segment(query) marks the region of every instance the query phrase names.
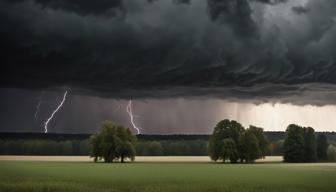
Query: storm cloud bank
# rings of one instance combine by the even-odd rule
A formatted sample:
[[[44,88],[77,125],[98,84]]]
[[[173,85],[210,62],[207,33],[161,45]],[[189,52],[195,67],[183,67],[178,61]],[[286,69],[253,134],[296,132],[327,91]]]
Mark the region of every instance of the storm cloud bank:
[[[209,0],[205,1],[189,0],[106,0],[100,1],[78,0],[0,0],[1,84],[1,88],[29,88],[44,89],[52,87],[65,86],[73,87],[104,95],[118,94],[122,97],[170,96],[179,95],[224,95],[252,98],[257,95],[274,97],[284,95],[290,99],[302,86],[314,95],[324,92],[334,91],[336,80],[336,0]],[[129,93],[129,89],[136,90]],[[160,88],[166,89],[160,92]]]
[[[141,127],[141,134],[208,134],[212,132],[214,127],[220,120],[227,119],[237,120],[247,127],[251,125],[262,127],[266,130],[271,131],[285,131],[287,126],[293,123],[305,126],[311,126],[317,131],[336,131],[336,118],[334,118],[336,111],[336,105],[326,105],[320,106],[283,104],[267,100],[262,103],[256,104],[248,102],[227,100],[212,98],[172,98],[156,99],[151,98],[149,99],[136,99],[132,100],[132,109],[134,116],[134,121],[138,127]],[[48,129],[48,133],[93,133],[98,130],[102,121],[109,120],[128,127],[136,134],[138,132],[133,127],[129,116],[127,112],[128,100],[97,97],[85,95],[75,95],[70,92],[63,106],[49,123]],[[46,121],[57,107],[62,99],[64,93],[60,92],[40,92],[17,89],[0,90],[0,132],[44,132],[44,126]],[[305,93],[306,97],[311,97],[310,93]],[[38,112],[36,111],[38,103],[40,103]],[[298,98],[301,96],[294,96]]]

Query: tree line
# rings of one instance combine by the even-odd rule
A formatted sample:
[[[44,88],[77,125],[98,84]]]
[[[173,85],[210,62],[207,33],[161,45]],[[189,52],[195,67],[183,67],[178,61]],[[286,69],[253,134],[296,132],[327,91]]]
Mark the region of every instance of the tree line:
[[[0,139],[0,155],[57,155],[74,156],[81,155],[86,156],[90,155],[90,147],[88,139],[80,140],[61,140],[57,141],[49,139]],[[205,156],[208,154],[207,149],[207,140],[201,140],[196,140],[138,140],[135,146],[136,155],[141,156]]]
[[[264,132],[262,128],[251,126],[246,130],[239,122],[227,120],[223,120],[218,123],[215,128],[213,134],[209,136],[205,135],[138,135],[132,139],[132,154],[142,156],[202,156],[209,155],[214,160],[220,160],[236,162],[252,162],[257,158],[261,158],[267,155],[281,155],[285,156],[285,161],[292,162],[336,161],[336,133],[317,133],[311,128],[306,128],[295,125],[290,125],[285,132]],[[18,134],[10,133],[0,134],[0,155],[7,155],[94,155],[92,152],[92,145],[95,137],[97,143],[103,143],[108,139],[99,140],[99,135],[106,126],[115,127],[111,129],[121,129],[119,125],[115,125],[110,122],[104,122],[100,131],[92,136],[90,141],[87,135],[83,134],[77,135],[63,134],[41,135],[36,133],[27,135],[23,133]],[[116,131],[108,131],[113,134],[113,139],[110,143],[117,142],[114,137],[119,137]],[[105,159],[101,152],[96,151],[96,155],[97,159]],[[131,133],[125,128],[123,128],[125,132]],[[117,154],[115,159],[121,158]],[[301,146],[297,148],[293,148],[293,146]],[[322,141],[326,141],[321,146]],[[327,136],[328,136],[330,144],[328,142]],[[314,149],[316,145],[316,152]]]
[[[0,140],[51,140],[55,141],[78,140],[80,141],[89,139],[92,133],[88,134],[80,134],[50,133],[47,134],[43,133],[20,133],[0,132]],[[138,141],[180,141],[199,140],[203,140],[208,141],[210,136],[209,134],[200,135],[198,134],[181,134],[159,135],[144,134],[136,135]],[[270,143],[275,142],[286,139],[286,131],[264,131],[264,136],[268,139]],[[324,134],[327,138],[330,143],[336,144],[336,132],[315,132],[316,135],[320,134]]]
[[[188,141],[182,140],[163,140],[161,141],[138,141],[136,145],[136,154],[140,156],[205,156],[209,153],[207,153],[208,144],[206,140],[186,140]]]
[[[335,146],[329,144],[326,135],[322,133],[316,137],[315,130],[311,127],[303,127],[294,124],[290,124],[286,130],[287,136],[284,142],[284,162],[307,162],[328,161],[326,160],[333,161],[336,159],[336,153]]]
[[[47,139],[2,139],[0,142],[0,155],[61,155],[70,156],[85,155],[89,155],[90,147],[87,139],[85,140],[62,140],[58,141]]]
[[[224,162],[228,161],[232,163],[243,162],[250,163],[255,161],[256,159],[264,157],[272,151],[276,151],[279,153],[283,154],[284,162],[289,162],[298,163],[303,162],[332,161],[336,161],[336,146],[328,143],[328,139],[324,133],[320,133],[317,137],[314,129],[310,127],[302,127],[298,125],[292,124],[289,125],[286,130],[286,135],[285,139],[270,143],[265,136],[262,128],[259,128],[251,125],[246,130],[239,122],[226,119],[217,123],[209,140],[209,155],[212,160],[217,161],[219,160]]]

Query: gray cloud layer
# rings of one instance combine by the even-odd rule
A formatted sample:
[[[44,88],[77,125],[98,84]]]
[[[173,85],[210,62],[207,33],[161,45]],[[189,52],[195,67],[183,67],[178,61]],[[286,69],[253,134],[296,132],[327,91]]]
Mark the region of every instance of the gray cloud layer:
[[[251,100],[247,101],[237,100],[193,97],[195,98],[186,98],[134,99],[132,103],[132,108],[135,116],[135,120],[136,125],[142,128],[142,133],[147,134],[207,134],[211,133],[216,123],[225,118],[237,120],[247,127],[251,124],[265,128],[265,130],[284,131],[289,124],[294,123],[304,126],[312,126],[315,130],[322,131],[336,131],[336,119],[333,117],[336,112],[336,105],[315,106],[309,105],[302,106],[277,103],[275,100],[257,104],[250,103]],[[136,133],[131,124],[126,108],[128,104],[128,100],[96,97],[84,95],[76,95],[71,91],[68,96],[62,107],[50,122],[48,131],[62,133],[91,133],[96,131],[100,127],[100,123],[104,120],[110,120],[128,127]],[[0,132],[44,132],[44,123],[62,99],[64,92],[58,92],[48,91],[40,92],[17,89],[0,90]],[[291,100],[295,99],[299,101],[302,96],[297,94],[303,93],[308,98],[317,98],[324,95],[313,95],[302,87],[301,89],[293,93]],[[318,88],[313,85],[310,86],[323,92],[323,87]],[[287,91],[283,88],[279,88],[280,92]],[[38,112],[37,105],[41,101]],[[245,92],[251,92],[251,90],[245,90]],[[332,98],[336,96],[331,94]]]
[[[326,92],[333,91],[336,80],[336,37],[335,16],[336,2],[332,0],[289,1],[283,0],[218,0],[196,1],[181,0],[167,1],[123,0],[106,1],[72,0],[0,0],[0,35],[2,55],[1,60],[1,87],[44,88],[64,85],[81,89],[100,94],[115,94],[114,89],[121,97],[136,96],[215,95],[220,92],[233,97],[254,99],[255,95],[260,95],[262,99],[268,95],[272,97],[285,95],[287,99],[295,96],[296,89],[303,87],[318,96],[321,92],[313,88],[320,87]],[[307,83],[315,83],[312,88]],[[166,88],[161,91],[157,88]],[[319,83],[332,83],[328,85]]]

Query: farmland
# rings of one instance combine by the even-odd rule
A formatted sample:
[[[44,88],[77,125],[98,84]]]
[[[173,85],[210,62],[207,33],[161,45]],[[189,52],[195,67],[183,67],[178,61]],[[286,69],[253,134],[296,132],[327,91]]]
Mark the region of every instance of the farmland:
[[[79,157],[87,159],[81,161],[74,159],[55,159],[48,157],[50,161],[44,161],[40,159],[25,159],[20,157],[6,156],[0,157],[0,191],[91,191],[95,192],[116,191],[140,191],[144,192],[149,191],[162,191],[166,192],[173,191],[230,191],[234,192],[247,191],[330,191],[335,191],[336,183],[331,181],[336,181],[336,164],[328,163],[300,164],[287,164],[279,162],[279,158],[269,158],[263,161],[260,161],[255,164],[232,164],[212,163],[205,157],[187,157],[187,160],[182,157],[138,157],[136,162],[123,164],[117,163],[113,164],[95,163],[87,161],[88,157]]]

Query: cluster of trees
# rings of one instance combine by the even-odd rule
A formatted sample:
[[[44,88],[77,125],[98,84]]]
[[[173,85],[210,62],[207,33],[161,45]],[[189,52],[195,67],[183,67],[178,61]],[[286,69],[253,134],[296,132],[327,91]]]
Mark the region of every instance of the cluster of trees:
[[[224,162],[228,160],[232,163],[236,163],[237,161],[250,163],[255,161],[256,159],[261,158],[265,156],[268,150],[268,143],[263,133],[263,129],[254,126],[250,126],[247,130],[241,124],[236,121],[231,121],[226,119],[219,122],[215,127],[213,133],[210,137],[209,142],[209,154],[212,160],[216,161],[221,160]]]
[[[129,129],[119,125],[114,124],[108,121],[102,123],[101,130],[96,134],[92,135],[89,140],[91,148],[91,157],[94,157],[94,161],[103,160],[107,163],[111,163],[116,160],[119,160],[123,163],[126,158],[128,158],[133,161],[135,156],[135,150],[136,138]]]
[[[136,154],[140,156],[159,156],[163,155],[164,156],[202,156],[207,155],[207,141],[205,140],[156,140],[152,141],[138,141],[136,147]]]
[[[333,146],[330,146],[330,150],[328,150],[328,143],[327,138],[325,134],[319,134],[317,138],[316,138],[314,129],[310,127],[302,127],[294,124],[290,124],[286,130],[287,136],[284,142],[284,162],[305,162],[328,161],[328,154],[330,157],[330,161],[332,158],[334,149]]]
[[[88,140],[59,140],[61,141],[46,139],[4,139],[0,141],[0,154],[3,155],[89,155],[89,149]]]

